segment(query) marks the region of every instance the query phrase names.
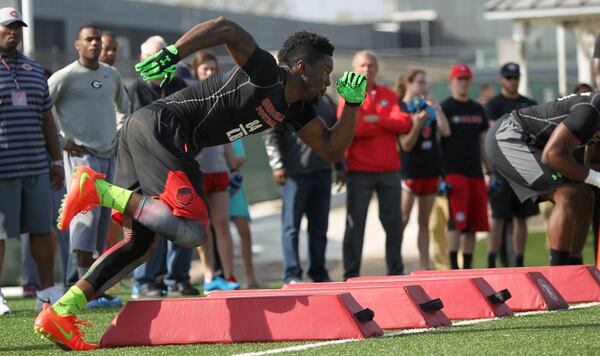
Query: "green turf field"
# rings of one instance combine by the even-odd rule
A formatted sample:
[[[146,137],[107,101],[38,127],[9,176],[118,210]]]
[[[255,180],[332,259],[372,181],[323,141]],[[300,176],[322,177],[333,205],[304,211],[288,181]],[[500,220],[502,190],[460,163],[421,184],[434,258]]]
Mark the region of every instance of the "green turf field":
[[[528,234],[525,257],[525,266],[538,266],[549,265],[549,255],[548,248],[546,245],[546,233],[537,232]],[[487,240],[477,241],[474,255],[473,268],[487,268]],[[594,264],[594,255],[592,234],[590,233],[586,241],[583,253],[584,263],[587,264]],[[501,267],[500,261],[497,261],[497,266]]]
[[[365,355],[378,354],[384,355],[409,354],[453,355],[476,354],[556,354],[589,355],[600,354],[600,343],[597,338],[600,333],[600,305],[595,307],[491,320],[472,325],[446,327],[417,334],[396,334],[392,331],[385,334],[391,337],[355,341],[334,345],[325,345],[321,342],[289,343],[272,343],[146,347],[105,349],[89,352],[93,354],[106,354],[121,355],[126,354],[187,355],[191,354],[228,355],[286,348],[292,346],[318,343],[319,347],[293,352],[291,354],[356,355]],[[63,353],[63,351],[33,333],[32,324],[35,317],[32,300],[9,299],[14,315],[0,318],[0,353],[32,355],[36,354]],[[84,311],[81,316],[95,325],[86,335],[86,341],[98,341],[103,330],[117,312],[116,308],[97,311]],[[219,321],[198,320],[198,328],[204,323]]]
[[[385,334],[390,337],[347,342],[330,346],[321,342],[274,343],[148,347],[105,349],[91,352],[91,354],[135,354],[186,355],[190,354],[227,355],[282,349],[290,347],[317,344],[314,348],[290,352],[285,354],[362,355],[380,354],[385,355],[408,354],[453,355],[476,354],[538,354],[600,355],[600,305],[587,308],[507,318],[470,325],[448,327],[416,334],[398,334],[392,331]],[[7,298],[14,313],[10,316],[0,317],[0,354],[63,354],[62,350],[35,334],[32,327],[36,314],[33,310],[34,299]],[[87,330],[86,341],[97,342],[106,327],[118,311],[117,307],[103,310],[85,311],[80,316],[93,324],[93,328]],[[530,234],[526,265],[544,265],[548,262],[544,234]],[[485,266],[485,241],[480,241],[477,248],[475,261],[477,267]],[[586,247],[584,258],[589,264],[593,255],[590,241]],[[130,297],[128,290],[121,290],[116,293],[126,300]],[[198,320],[198,328],[204,324],[218,321]]]

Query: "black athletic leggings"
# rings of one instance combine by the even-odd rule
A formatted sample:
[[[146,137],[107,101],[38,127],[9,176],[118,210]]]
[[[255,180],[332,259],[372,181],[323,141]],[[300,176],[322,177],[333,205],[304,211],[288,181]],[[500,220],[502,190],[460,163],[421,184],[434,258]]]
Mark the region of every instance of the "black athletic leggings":
[[[136,221],[132,221],[132,229],[124,228],[124,240],[115,245],[99,257],[83,278],[93,286],[99,296],[131,272],[138,266],[148,260],[155,247],[159,237],[153,232]]]

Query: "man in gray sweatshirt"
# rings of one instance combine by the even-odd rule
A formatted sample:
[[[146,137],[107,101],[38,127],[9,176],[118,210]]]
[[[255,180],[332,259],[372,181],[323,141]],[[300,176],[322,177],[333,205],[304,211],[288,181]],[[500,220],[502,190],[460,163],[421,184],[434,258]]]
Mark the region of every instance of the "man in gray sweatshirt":
[[[284,283],[296,283],[301,281],[303,272],[300,261],[298,248],[301,219],[306,215],[308,222],[308,268],[307,275],[315,282],[331,281],[325,266],[325,254],[327,241],[328,219],[330,207],[332,174],[331,165],[322,158],[300,139],[296,135],[293,129],[285,124],[268,130],[263,137],[267,153],[275,182],[282,187],[282,244],[284,256],[284,270],[283,279]],[[314,110],[323,119],[328,127],[332,127],[336,122],[336,110],[332,99],[326,95],[320,96]]]

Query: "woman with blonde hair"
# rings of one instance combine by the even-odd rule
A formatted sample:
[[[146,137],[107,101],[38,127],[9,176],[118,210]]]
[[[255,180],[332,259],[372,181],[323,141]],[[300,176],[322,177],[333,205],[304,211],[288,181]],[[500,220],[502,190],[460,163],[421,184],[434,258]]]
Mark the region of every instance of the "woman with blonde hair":
[[[400,136],[401,156],[402,167],[401,171],[403,192],[401,201],[404,226],[408,223],[412,206],[416,198],[418,205],[418,244],[421,269],[429,269],[429,219],[435,198],[438,192],[440,179],[443,173],[442,162],[438,146],[438,135],[447,136],[451,134],[448,122],[437,101],[430,96],[428,90],[425,71],[420,69],[413,69],[401,76],[397,82],[396,89],[400,106],[403,111],[412,114],[413,126],[409,132]]]

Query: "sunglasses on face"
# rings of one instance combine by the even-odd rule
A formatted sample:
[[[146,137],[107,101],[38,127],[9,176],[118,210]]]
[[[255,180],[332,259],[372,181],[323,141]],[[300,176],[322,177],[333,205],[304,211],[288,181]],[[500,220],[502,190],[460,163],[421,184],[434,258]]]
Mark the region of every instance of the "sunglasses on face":
[[[507,80],[512,81],[514,80],[517,81],[520,79],[518,76],[505,76],[504,78]]]

